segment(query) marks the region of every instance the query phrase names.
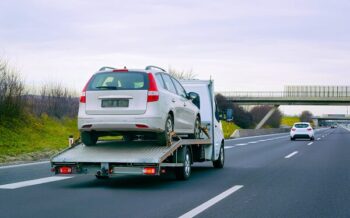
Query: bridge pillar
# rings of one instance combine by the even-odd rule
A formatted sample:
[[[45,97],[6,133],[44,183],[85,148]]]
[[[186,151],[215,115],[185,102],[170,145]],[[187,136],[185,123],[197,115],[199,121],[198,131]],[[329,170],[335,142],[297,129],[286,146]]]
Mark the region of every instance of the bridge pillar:
[[[255,129],[260,129],[272,115],[278,108],[280,105],[274,105],[273,109],[272,107],[271,109],[265,116],[257,125]]]
[[[313,123],[316,129],[317,128],[319,127],[319,123],[317,118],[316,119],[312,119],[313,121]]]

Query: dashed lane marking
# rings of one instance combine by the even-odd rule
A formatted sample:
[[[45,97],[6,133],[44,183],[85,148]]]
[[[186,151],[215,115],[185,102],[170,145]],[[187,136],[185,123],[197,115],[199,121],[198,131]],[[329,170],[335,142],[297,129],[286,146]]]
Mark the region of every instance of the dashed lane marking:
[[[284,157],[287,159],[291,158],[292,157],[298,153],[298,151],[295,151],[291,153]]]
[[[225,198],[229,196],[240,189],[244,187],[243,185],[236,185],[216,196],[204,203],[195,208],[179,217],[180,218],[191,218],[198,215],[199,214],[211,207]]]

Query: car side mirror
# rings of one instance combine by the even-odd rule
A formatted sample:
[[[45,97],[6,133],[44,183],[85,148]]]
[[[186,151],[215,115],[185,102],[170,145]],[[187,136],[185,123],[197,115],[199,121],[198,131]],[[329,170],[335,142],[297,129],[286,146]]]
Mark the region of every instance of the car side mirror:
[[[197,93],[193,92],[189,92],[187,95],[187,98],[191,100],[197,99],[199,96]]]

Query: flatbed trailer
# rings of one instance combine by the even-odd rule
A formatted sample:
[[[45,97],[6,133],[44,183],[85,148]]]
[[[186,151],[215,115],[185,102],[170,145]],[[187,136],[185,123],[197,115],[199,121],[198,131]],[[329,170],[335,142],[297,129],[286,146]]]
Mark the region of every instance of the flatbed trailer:
[[[201,99],[199,107],[201,111],[202,131],[200,139],[189,139],[174,135],[171,136],[171,142],[166,145],[160,145],[155,141],[140,140],[126,141],[121,140],[111,141],[100,141],[95,145],[88,146],[82,143],[78,142],[66,149],[51,158],[52,171],[56,174],[89,174],[96,175],[97,178],[106,178],[110,176],[118,174],[139,175],[160,175],[167,172],[169,168],[174,169],[176,177],[182,180],[189,179],[191,172],[191,165],[196,162],[212,161],[215,168],[223,168],[224,164],[224,142],[222,129],[214,97],[213,85],[212,81],[205,81],[196,80],[192,81],[182,81],[186,88],[199,94]]]
[[[175,167],[180,170],[185,167],[185,162],[183,156],[184,151],[189,149],[191,156],[191,164],[195,161],[205,161],[204,149],[212,144],[211,139],[183,139],[179,138],[168,146],[162,146],[158,145],[153,141],[134,141],[130,142],[120,141],[102,141],[94,146],[87,146],[81,143],[72,146],[56,155],[51,158],[52,171],[58,174],[90,174],[95,175],[99,178],[108,177],[117,174],[142,175],[159,175],[166,172],[166,169]]]

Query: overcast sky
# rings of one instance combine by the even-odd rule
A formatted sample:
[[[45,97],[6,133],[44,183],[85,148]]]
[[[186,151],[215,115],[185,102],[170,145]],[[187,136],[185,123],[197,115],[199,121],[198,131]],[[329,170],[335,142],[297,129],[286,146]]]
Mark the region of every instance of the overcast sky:
[[[102,66],[109,66],[135,68],[143,68],[147,65],[157,65],[167,69],[169,66],[178,70],[193,71],[199,79],[214,78],[217,91],[245,91],[250,90],[273,91],[283,90],[283,85],[350,85],[350,1],[346,0],[331,1],[327,0],[257,0],[253,1],[173,0],[128,1],[104,0],[97,1],[79,0],[61,1],[39,0],[2,0],[0,4],[0,56],[18,68],[28,84],[39,84],[49,81],[56,81],[80,91],[90,76]],[[286,114],[298,114],[304,109],[310,109],[314,114],[333,113],[347,113],[347,107],[281,107]]]

